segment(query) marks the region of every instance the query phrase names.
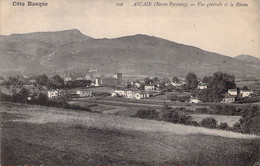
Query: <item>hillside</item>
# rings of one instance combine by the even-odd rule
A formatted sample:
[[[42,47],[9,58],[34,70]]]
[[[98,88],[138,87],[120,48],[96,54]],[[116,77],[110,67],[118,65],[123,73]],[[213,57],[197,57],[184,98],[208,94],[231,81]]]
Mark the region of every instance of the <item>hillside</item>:
[[[259,151],[257,150],[259,146],[259,137],[252,135],[247,135],[225,131],[215,130],[197,127],[174,124],[158,121],[104,115],[93,113],[55,108],[9,103],[1,103],[0,111],[1,119],[1,134],[2,148],[1,165],[94,165],[131,165],[136,166],[140,165],[189,166],[214,165],[237,166],[252,165],[258,161]]]
[[[239,55],[233,58],[240,60],[241,61],[243,61],[249,63],[257,64],[260,65],[260,59],[256,57],[250,55],[246,55],[242,54],[240,55]]]
[[[139,35],[129,36],[111,39],[93,39],[82,34],[77,30],[68,30],[70,31],[52,32],[44,32],[25,34],[19,34],[1,37],[0,43],[1,61],[1,73],[4,75],[9,74],[14,71],[20,72],[24,74],[41,73],[47,73],[56,72],[60,74],[77,69],[97,69],[100,73],[117,72],[121,72],[124,74],[135,75],[180,76],[185,76],[188,72],[192,71],[196,73],[200,76],[209,75],[217,71],[223,71],[231,73],[237,77],[252,76],[259,75],[260,66],[252,63],[246,63],[240,60],[226,56],[202,50],[195,47],[179,44],[174,42],[151,36],[143,35]]]

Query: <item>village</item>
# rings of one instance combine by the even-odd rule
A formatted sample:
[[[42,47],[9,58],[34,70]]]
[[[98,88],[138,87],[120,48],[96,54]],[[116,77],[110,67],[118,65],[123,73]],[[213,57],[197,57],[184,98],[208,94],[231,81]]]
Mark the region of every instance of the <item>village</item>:
[[[40,96],[38,94],[44,94],[51,100],[65,99],[67,102],[82,99],[89,99],[93,100],[97,98],[108,99],[116,100],[116,98],[122,98],[129,99],[124,101],[148,100],[151,101],[165,101],[179,103],[179,102],[186,103],[200,104],[203,103],[234,103],[239,102],[241,103],[254,97],[258,96],[258,93],[246,86],[240,87],[232,86],[232,89],[227,89],[227,87],[221,87],[226,89],[224,93],[222,92],[218,98],[212,99],[215,97],[207,96],[206,100],[204,93],[208,93],[208,90],[214,88],[210,85],[208,77],[204,77],[203,79],[198,79],[195,73],[190,73],[184,78],[176,77],[160,78],[153,76],[147,76],[142,79],[132,80],[126,80],[122,73],[115,73],[101,76],[96,70],[90,71],[86,74],[67,74],[63,77],[58,75],[47,77],[45,74],[31,77],[19,76],[7,78],[1,77],[1,94],[12,95],[20,92],[23,88],[28,90],[28,100],[31,100]],[[190,75],[191,79],[187,80]]]

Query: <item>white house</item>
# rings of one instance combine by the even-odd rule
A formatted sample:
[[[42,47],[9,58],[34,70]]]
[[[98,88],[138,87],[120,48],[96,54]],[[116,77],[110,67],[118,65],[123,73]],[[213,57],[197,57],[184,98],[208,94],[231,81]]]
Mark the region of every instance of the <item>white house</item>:
[[[222,99],[224,100],[221,102],[226,103],[231,103],[235,102],[235,97],[231,96],[228,96]]]
[[[79,97],[88,97],[92,96],[92,91],[88,90],[77,90],[76,93],[77,95],[78,93]]]
[[[71,81],[72,80],[72,76],[70,74],[68,77],[67,75],[64,79],[65,82]]]
[[[149,93],[145,92],[135,92],[135,96],[134,94],[136,100],[137,98],[138,100],[148,98],[150,97]]]
[[[237,89],[229,89],[228,91],[228,95],[233,96],[237,96],[238,92]]]
[[[202,103],[202,101],[196,98],[191,98],[190,101],[190,103]]]
[[[251,90],[240,90],[240,94],[242,98],[247,97],[251,97],[253,93],[253,91]]]
[[[155,86],[153,85],[145,85],[144,90],[147,91],[151,91],[155,90]]]
[[[100,78],[96,78],[95,81],[95,86],[99,86],[102,85],[102,79]]]
[[[62,90],[57,90],[59,89],[55,90],[49,90],[48,93],[48,98],[52,99],[50,98],[56,98],[60,97],[64,95],[64,91]]]
[[[179,87],[183,85],[183,83],[181,82],[171,82],[171,86],[172,85],[175,87]]]
[[[133,99],[134,97],[134,92],[131,90],[125,90],[124,94],[125,92],[125,98]]]
[[[140,88],[142,84],[137,82],[135,82],[134,85],[136,88]]]
[[[125,90],[115,90],[114,93],[120,96],[125,96]]]
[[[203,89],[207,89],[207,84],[200,82],[198,85],[198,89],[201,89],[199,90]]]

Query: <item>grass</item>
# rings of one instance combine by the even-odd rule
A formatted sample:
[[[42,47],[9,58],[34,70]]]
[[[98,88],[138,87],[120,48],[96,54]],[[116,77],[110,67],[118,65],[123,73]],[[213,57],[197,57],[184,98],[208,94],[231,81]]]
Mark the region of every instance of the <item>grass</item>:
[[[86,112],[74,111],[47,107],[31,106],[18,104],[2,103],[0,108],[2,131],[2,165],[107,165],[188,165],[213,165],[241,166],[254,164],[259,156],[259,137],[252,135],[245,135],[226,131],[214,130],[204,128],[173,124],[159,121],[147,120],[116,116],[104,115]]]

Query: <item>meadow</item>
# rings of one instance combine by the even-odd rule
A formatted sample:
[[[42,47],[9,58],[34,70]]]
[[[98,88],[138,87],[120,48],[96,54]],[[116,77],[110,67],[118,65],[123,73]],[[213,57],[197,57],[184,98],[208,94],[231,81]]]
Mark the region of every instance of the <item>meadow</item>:
[[[178,166],[213,165],[217,166],[221,165],[234,166],[254,165],[259,159],[259,137],[254,135],[248,135],[226,131],[216,130],[157,121],[126,117],[70,110],[64,110],[60,108],[56,108],[9,103],[1,103],[0,107],[1,119],[1,140],[2,142],[1,165],[174,165]]]

